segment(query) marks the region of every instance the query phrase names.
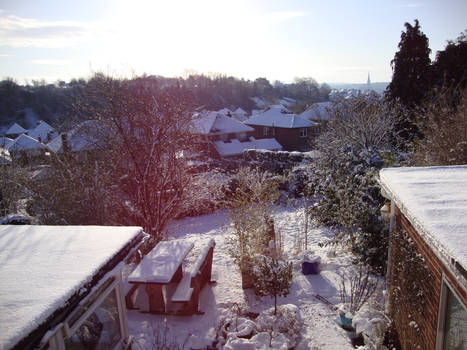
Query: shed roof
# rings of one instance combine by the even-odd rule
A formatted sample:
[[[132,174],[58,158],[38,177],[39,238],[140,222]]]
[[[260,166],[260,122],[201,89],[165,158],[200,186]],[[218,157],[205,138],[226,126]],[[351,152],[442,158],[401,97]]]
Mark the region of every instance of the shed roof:
[[[266,126],[282,128],[297,128],[312,127],[317,125],[316,123],[312,122],[294,114],[287,114],[281,112],[281,107],[274,106],[262,113],[256,114],[249,118],[245,123],[249,125]]]
[[[56,226],[6,225],[0,227],[0,260],[2,264],[0,271],[0,329],[0,349],[10,349],[47,320],[58,309],[64,306],[73,295],[83,292],[83,287],[113,258],[132,240],[142,233],[142,229],[138,227],[69,226]]]
[[[383,188],[395,202],[399,208],[427,243],[449,262],[454,259],[467,270],[467,245],[459,243],[467,241],[467,165],[459,166],[431,167],[406,167],[382,169],[380,173],[380,180]]]

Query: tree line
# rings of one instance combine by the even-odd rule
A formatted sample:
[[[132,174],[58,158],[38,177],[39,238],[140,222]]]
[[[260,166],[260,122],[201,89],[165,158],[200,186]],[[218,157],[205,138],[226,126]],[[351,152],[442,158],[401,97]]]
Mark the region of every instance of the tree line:
[[[251,98],[258,97],[269,102],[285,96],[295,99],[299,104],[306,105],[320,101],[326,101],[331,90],[327,83],[320,84],[312,78],[296,78],[293,83],[286,84],[276,81],[272,83],[267,78],[258,78],[252,81],[219,74],[215,75],[192,74],[185,78],[171,78],[145,75],[128,79],[119,79],[123,81],[143,82],[159,94],[168,89],[175,91],[181,96],[186,96],[193,108],[204,108],[212,110],[217,110],[225,107],[234,108],[240,107],[247,111],[258,108]],[[18,84],[14,79],[8,78],[0,81],[0,126],[9,126],[14,122],[18,122],[27,128],[32,126],[25,109],[29,108],[41,119],[56,127],[59,126],[75,112],[72,105],[77,96],[92,88],[93,81],[102,74],[95,74],[88,79],[73,79],[69,82],[61,81],[51,84],[44,81],[33,81],[24,85]]]

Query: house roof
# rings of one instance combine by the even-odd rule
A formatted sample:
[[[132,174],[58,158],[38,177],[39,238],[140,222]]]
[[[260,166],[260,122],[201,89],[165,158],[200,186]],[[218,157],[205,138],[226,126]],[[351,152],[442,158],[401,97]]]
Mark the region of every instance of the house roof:
[[[273,138],[267,139],[255,139],[254,137],[250,137],[249,141],[241,142],[237,139],[230,140],[230,142],[216,141],[213,142],[214,146],[219,154],[219,155],[224,156],[233,156],[242,154],[244,150],[249,149],[254,149],[277,150],[282,150],[282,146]]]
[[[15,123],[6,131],[6,135],[14,134],[18,134],[25,133],[28,131],[19,125],[20,124]]]
[[[212,112],[206,115],[198,117],[193,120],[193,127],[197,133],[206,135],[211,134],[223,134],[229,133],[248,132],[254,129],[232,118],[219,114],[216,112]]]
[[[385,192],[391,197],[402,212],[416,229],[425,241],[449,264],[453,258],[467,270],[467,245],[461,243],[467,241],[467,165],[459,166],[433,167],[408,167],[381,169],[380,174],[380,181]]]
[[[275,106],[262,113],[253,115],[244,123],[250,125],[266,126],[282,128],[297,128],[312,127],[317,125],[317,124],[294,114],[286,114],[281,112],[281,106]]]
[[[13,139],[6,137],[0,137],[0,147],[5,148],[7,149],[14,141]]]
[[[233,114],[245,115],[247,112],[241,108],[239,106],[234,112],[233,110]]]
[[[25,150],[42,149],[46,149],[47,147],[33,138],[27,135],[23,134],[22,134],[16,138],[13,143],[8,146],[8,150],[11,152]]]
[[[310,120],[328,120],[330,119],[330,115],[328,109],[328,108],[332,107],[332,102],[319,102],[312,105],[306,110],[300,114],[301,117]]]
[[[38,140],[39,136],[42,139],[46,139],[48,133],[55,132],[54,128],[44,121],[41,121],[36,127],[29,131],[28,130],[28,135],[37,140]]]
[[[76,126],[65,134],[69,150],[72,152],[76,152],[88,150],[95,150],[97,147],[97,135],[89,131],[101,130],[102,126],[95,120],[88,120]],[[60,136],[56,137],[46,145],[50,150],[56,153],[63,153],[63,142],[61,134]]]
[[[142,229],[138,227],[71,226],[0,225],[0,260],[2,264],[0,271],[0,323],[0,348],[5,349],[11,348],[46,321],[74,295],[84,293],[83,289],[101,269],[132,241],[142,234]]]

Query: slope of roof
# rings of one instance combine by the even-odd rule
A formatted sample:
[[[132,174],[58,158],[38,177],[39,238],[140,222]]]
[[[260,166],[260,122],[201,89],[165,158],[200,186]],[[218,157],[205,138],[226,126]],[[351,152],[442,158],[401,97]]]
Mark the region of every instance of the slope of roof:
[[[262,113],[253,115],[244,123],[250,125],[266,126],[282,128],[295,128],[312,127],[317,125],[317,124],[294,114],[286,114],[282,113],[280,107],[275,106]]]
[[[467,245],[459,243],[467,241],[467,165],[460,166],[430,167],[408,167],[381,169],[380,174],[380,181],[384,189],[395,202],[400,209],[429,245],[436,249],[441,255],[447,257],[448,262],[453,258],[461,264],[467,270]]]
[[[310,120],[330,120],[330,114],[328,109],[332,107],[332,102],[317,102],[319,103],[315,103],[306,110],[300,114],[301,117]]]
[[[6,137],[0,137],[0,147],[8,149],[8,148],[14,141],[13,139]]]
[[[48,134],[55,132],[54,128],[44,121],[41,121],[36,127],[29,131],[28,130],[28,135],[37,140],[38,140],[39,136],[42,140],[46,139]]]
[[[245,115],[247,112],[241,108],[239,106],[235,111],[231,112],[234,114],[241,115]]]
[[[249,141],[241,142],[237,139],[230,140],[230,142],[216,141],[213,142],[214,146],[219,154],[219,155],[224,156],[233,156],[242,154],[244,150],[249,149],[255,149],[278,150],[282,150],[282,146],[273,138],[267,139],[255,139],[254,137],[250,137]]]
[[[16,138],[13,143],[8,146],[8,150],[11,152],[19,151],[23,150],[42,149],[46,149],[47,147],[33,138],[27,135],[23,134],[22,134]]]
[[[28,131],[19,125],[20,124],[14,123],[6,132],[5,134],[7,135],[14,134],[12,135],[17,134],[25,133]]]
[[[0,260],[2,264],[0,271],[0,310],[0,348],[8,350],[33,331],[82,288],[85,284],[132,240],[136,238],[143,230],[138,227],[69,226],[56,226],[6,225],[0,227]]]
[[[92,131],[100,130],[102,127],[97,120],[88,120],[76,126],[65,134],[69,151],[74,152],[94,150],[97,148],[97,138],[96,134],[91,132]],[[63,142],[62,135],[59,135],[47,144],[48,148],[55,153],[63,153]]]
[[[197,133],[206,135],[211,134],[225,134],[230,133],[247,132],[252,131],[254,129],[240,122],[233,118],[228,117],[217,113],[218,112],[212,112],[207,115],[203,116],[193,119],[193,127]]]
[[[224,108],[217,111],[218,114],[228,115],[226,114],[231,113],[233,112],[231,110],[227,108]]]

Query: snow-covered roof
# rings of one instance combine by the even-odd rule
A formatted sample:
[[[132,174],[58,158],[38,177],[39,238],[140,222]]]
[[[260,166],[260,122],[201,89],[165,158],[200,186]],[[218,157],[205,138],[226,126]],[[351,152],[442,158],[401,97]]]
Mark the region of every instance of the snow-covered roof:
[[[0,260],[2,264],[0,275],[0,348],[8,350],[44,322],[59,308],[64,306],[70,297],[91,281],[92,277],[143,231],[138,227],[71,226],[51,226],[7,225],[0,227]]]
[[[299,115],[303,118],[310,120],[329,120],[330,118],[329,110],[328,109],[332,107],[332,102],[317,102],[319,103],[315,103],[302,113]]]
[[[232,118],[219,114],[216,112],[212,112],[207,115],[198,117],[193,120],[193,127],[197,133],[206,135],[211,134],[225,134],[229,133],[248,132],[254,129]]]
[[[231,113],[233,112],[231,110],[227,108],[224,108],[217,111],[218,114],[228,115],[226,114]]]
[[[55,132],[54,128],[44,121],[41,121],[36,127],[29,131],[28,130],[28,135],[37,140],[38,140],[40,136],[41,140],[46,140],[49,134],[51,134]]]
[[[103,127],[95,120],[90,120],[82,123],[76,126],[65,134],[69,151],[72,152],[76,152],[96,149],[97,136],[89,132],[99,130]],[[52,151],[56,153],[63,153],[63,142],[62,135],[59,135],[47,144],[47,147]]]
[[[454,259],[467,270],[467,245],[463,243],[467,240],[467,165],[460,166],[430,167],[408,167],[381,169],[380,174],[380,180],[384,190],[395,202],[402,212],[417,230],[425,241],[448,263]]]
[[[47,148],[45,145],[39,142],[33,138],[27,135],[23,134],[22,134],[16,138],[13,143],[8,146],[8,150],[11,152],[19,151],[24,150],[45,149]]]
[[[7,149],[14,141],[13,139],[6,137],[0,137],[0,147]]]
[[[214,141],[213,144],[220,156],[232,156],[241,155],[245,149],[254,149],[277,150],[282,150],[282,146],[273,138],[267,139],[256,139],[250,136],[249,141],[241,142],[237,139],[231,139],[230,142]]]
[[[282,110],[280,106],[274,106],[260,114],[256,114],[249,118],[244,124],[252,125],[267,126],[283,128],[295,128],[312,127],[317,125],[317,124],[294,114],[286,114],[281,112]]]
[[[28,131],[19,125],[20,124],[15,123],[6,131],[6,135],[10,135],[25,133]]]
[[[245,115],[247,112],[241,108],[239,106],[234,112],[233,110],[233,114],[241,115]]]

